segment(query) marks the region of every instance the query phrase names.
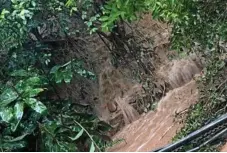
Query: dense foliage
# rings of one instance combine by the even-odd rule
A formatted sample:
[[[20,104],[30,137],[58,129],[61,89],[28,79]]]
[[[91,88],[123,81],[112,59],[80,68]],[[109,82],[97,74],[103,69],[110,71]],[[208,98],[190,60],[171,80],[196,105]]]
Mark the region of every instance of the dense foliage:
[[[70,100],[61,99],[56,90],[58,85],[70,83],[73,78],[78,77],[84,77],[88,79],[96,79],[95,75],[91,72],[83,69],[83,62],[79,59],[72,59],[64,63],[54,63],[53,60],[56,56],[52,57],[54,49],[60,50],[50,43],[60,38],[64,39],[71,34],[67,31],[68,27],[69,11],[66,11],[65,2],[55,1],[41,1],[31,0],[21,1],[13,0],[11,1],[6,1],[1,6],[1,17],[0,21],[1,27],[1,65],[0,100],[0,129],[1,133],[0,137],[0,150],[5,151],[92,151],[96,150],[99,151],[103,150],[104,141],[102,138],[102,132],[107,131],[109,127],[106,123],[101,122],[92,114],[88,114],[82,106],[78,106]],[[51,94],[59,98],[54,100],[50,98]],[[56,18],[51,21],[50,18]],[[45,28],[46,25],[50,26]]]
[[[3,0],[0,4],[0,62],[1,64],[0,73],[0,150],[5,151],[96,151],[102,151],[104,148],[103,132],[107,131],[110,127],[106,124],[98,120],[93,114],[89,114],[85,111],[78,111],[85,109],[83,106],[77,107],[70,99],[66,100],[61,99],[56,91],[57,86],[63,83],[70,83],[72,79],[79,77],[96,80],[95,74],[89,71],[84,69],[82,59],[73,59],[56,64],[54,53],[60,49],[55,46],[62,41],[67,42],[71,36],[83,35],[84,31],[88,30],[91,34],[96,33],[103,36],[111,41],[110,34],[121,35],[124,31],[122,28],[123,23],[133,21],[139,18],[144,12],[152,12],[153,18],[168,22],[173,25],[172,46],[177,49],[191,48],[198,43],[206,47],[214,47],[220,39],[225,40],[227,35],[226,8],[225,1],[221,0],[181,0],[177,1],[173,0],[111,0],[107,1],[103,0],[51,0],[47,1],[39,0],[13,0],[9,1]],[[53,101],[45,95],[50,92],[59,98]],[[82,21],[83,26],[71,27],[71,22],[78,23]]]

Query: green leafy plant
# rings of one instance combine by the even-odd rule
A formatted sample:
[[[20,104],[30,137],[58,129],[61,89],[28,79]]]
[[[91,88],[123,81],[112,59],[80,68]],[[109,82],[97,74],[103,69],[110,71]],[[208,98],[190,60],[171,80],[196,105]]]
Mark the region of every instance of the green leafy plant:
[[[82,63],[79,61],[73,60],[68,62],[63,65],[57,65],[53,67],[50,71],[50,75],[51,73],[53,76],[53,80],[57,83],[61,83],[63,79],[66,83],[69,83],[73,77],[73,73],[78,74],[83,77],[91,79],[95,79],[95,75],[91,72],[84,69],[83,70]]]
[[[103,134],[111,127],[104,123],[99,121],[95,115],[86,113],[86,108],[81,109],[75,106],[72,101],[68,101],[67,106],[64,100],[60,98],[54,101],[45,96],[47,92],[51,92],[56,90],[58,84],[62,82],[69,83],[74,77],[84,77],[88,79],[95,79],[95,75],[83,67],[83,63],[79,60],[72,60],[64,64],[53,64],[52,51],[49,47],[49,44],[43,44],[43,38],[42,34],[48,30],[43,27],[48,21],[48,25],[56,25],[57,21],[53,20],[50,21],[42,18],[42,13],[54,16],[52,13],[58,15],[60,26],[58,31],[53,32],[48,35],[54,35],[58,38],[65,37],[68,31],[64,26],[67,25],[67,21],[68,14],[61,14],[62,10],[66,9],[63,2],[59,1],[48,1],[48,3],[41,1],[16,1],[14,0],[3,6],[1,13],[0,24],[1,28],[0,33],[1,44],[0,49],[6,56],[6,60],[2,64],[1,70],[0,101],[0,150],[3,151],[89,151],[103,151],[104,148],[101,148],[105,142],[103,138]],[[82,111],[77,113],[76,109]],[[62,19],[63,15],[67,19]]]
[[[44,83],[39,76],[29,76],[27,71],[23,70],[19,70],[12,73],[11,72],[11,76],[16,77],[26,77],[23,79],[19,79],[14,86],[12,82],[8,82],[6,86],[4,87],[0,96],[0,120],[1,124],[4,124],[8,127],[3,132],[0,148],[7,151],[16,150],[21,148],[25,146],[23,139],[28,135],[32,133],[35,128],[27,129],[26,125],[24,125],[24,119],[27,118],[26,113],[27,110],[31,111],[32,114],[36,114],[38,116],[33,120],[33,124],[42,116],[47,113],[47,109],[45,105],[36,98],[39,94],[46,89],[42,87]],[[19,145],[9,147],[11,146],[8,144],[12,142],[16,143]]]

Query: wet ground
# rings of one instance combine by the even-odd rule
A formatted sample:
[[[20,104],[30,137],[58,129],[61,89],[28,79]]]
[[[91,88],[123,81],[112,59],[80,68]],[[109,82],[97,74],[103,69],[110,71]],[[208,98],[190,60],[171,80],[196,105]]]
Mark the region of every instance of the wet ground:
[[[126,126],[118,133],[113,137],[114,140],[123,138],[126,141],[123,141],[119,144],[116,145],[111,148],[107,149],[107,151],[122,152],[146,152],[163,146],[171,142],[172,139],[175,135],[180,129],[183,125],[183,124],[176,120],[176,114],[181,114],[184,118],[188,108],[197,101],[198,97],[198,92],[195,81],[191,81],[183,86],[172,90],[167,93],[165,97],[162,98],[156,110],[157,111],[152,111],[141,117],[137,120],[130,124]]]

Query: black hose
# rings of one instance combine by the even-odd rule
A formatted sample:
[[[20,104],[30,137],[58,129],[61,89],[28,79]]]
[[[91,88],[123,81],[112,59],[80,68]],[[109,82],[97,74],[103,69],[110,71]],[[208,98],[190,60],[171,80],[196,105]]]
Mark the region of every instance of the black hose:
[[[169,152],[183,145],[184,144],[189,142],[199,136],[205,133],[211,129],[212,129],[217,126],[225,122],[227,122],[227,114],[225,114],[223,115],[213,122],[190,134],[184,138],[172,144],[168,145],[168,146],[163,148],[163,149],[158,150],[158,152]]]
[[[210,143],[221,137],[223,137],[224,134],[227,133],[227,128],[225,128],[225,129],[218,133],[214,136],[208,140],[197,147],[187,151],[185,152],[193,152],[198,150],[202,147],[205,146]]]
[[[163,147],[160,147],[149,152],[157,152],[162,149],[170,145],[167,145]]]
[[[159,148],[158,148],[154,150],[150,151],[151,152],[157,152],[162,149],[166,147],[161,147]]]

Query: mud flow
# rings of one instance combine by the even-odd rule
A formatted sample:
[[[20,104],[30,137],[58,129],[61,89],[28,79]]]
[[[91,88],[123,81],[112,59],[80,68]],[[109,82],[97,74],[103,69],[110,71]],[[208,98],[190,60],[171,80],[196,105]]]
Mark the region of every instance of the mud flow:
[[[145,115],[140,117],[139,119],[123,128],[122,130],[113,137],[113,140],[120,139],[124,139],[125,141],[110,148],[106,151],[123,152],[146,152],[163,146],[171,142],[172,139],[177,132],[182,126],[183,124],[176,120],[176,114],[184,114],[187,112],[187,108],[192,104],[196,103],[198,96],[198,91],[196,87],[196,82],[193,80],[188,83],[180,87],[170,91],[167,94],[159,103],[157,110],[150,112]]]
[[[179,58],[168,50],[168,43],[170,32],[171,31],[166,24],[160,24],[149,18],[149,14],[141,21],[137,23],[142,24],[135,27],[140,27],[140,31],[146,39],[153,38],[154,50],[152,50],[154,59],[148,59],[147,63],[152,62],[153,67],[152,74],[147,76],[148,80],[150,77],[151,83],[158,82],[156,86],[163,86],[160,98],[156,101],[158,105],[154,111],[141,112],[135,104],[138,104],[137,97],[142,97],[144,92],[144,82],[133,81],[129,79],[131,76],[126,73],[127,69],[130,71],[130,68],[124,68],[121,66],[117,68],[113,67],[108,57],[104,59],[103,69],[100,71],[99,78],[99,89],[97,94],[100,100],[100,103],[96,103],[95,106],[96,113],[100,120],[102,120],[108,123],[117,130],[109,134],[113,141],[114,140],[123,139],[123,141],[105,150],[107,151],[124,152],[150,151],[163,146],[171,142],[172,139],[184,124],[183,122],[189,107],[197,102],[198,96],[198,92],[195,77],[200,74],[204,64],[203,63],[199,55],[190,54],[183,58]],[[175,56],[175,59],[169,59],[170,56]],[[146,47],[150,44],[144,44]],[[154,86],[149,88],[153,90]],[[166,88],[165,84],[169,86]]]

